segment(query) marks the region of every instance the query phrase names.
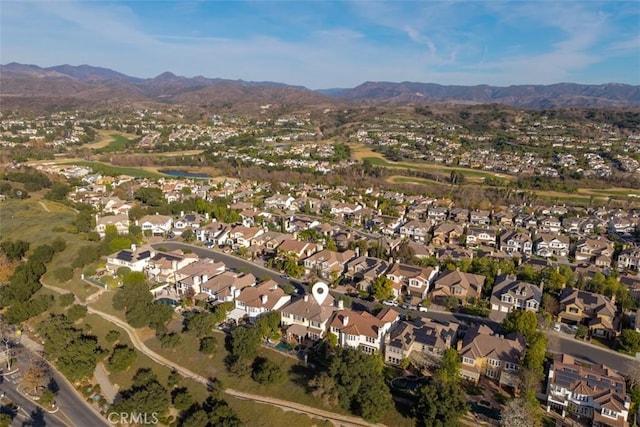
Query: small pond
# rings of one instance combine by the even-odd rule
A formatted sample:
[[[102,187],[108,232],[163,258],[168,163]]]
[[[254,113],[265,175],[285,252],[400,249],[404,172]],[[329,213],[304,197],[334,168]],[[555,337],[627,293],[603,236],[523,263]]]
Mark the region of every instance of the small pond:
[[[201,173],[191,172],[183,170],[163,169],[165,170],[160,170],[159,172],[164,174],[176,177],[197,178],[208,178],[212,177],[208,174],[204,173]]]

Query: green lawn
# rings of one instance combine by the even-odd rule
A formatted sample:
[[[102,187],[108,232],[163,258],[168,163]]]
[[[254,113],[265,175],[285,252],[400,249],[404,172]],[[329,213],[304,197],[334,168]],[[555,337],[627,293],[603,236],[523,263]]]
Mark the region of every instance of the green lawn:
[[[112,139],[108,142],[107,146],[99,150],[99,152],[114,152],[123,151],[132,145],[136,141],[128,138],[120,134],[114,133],[109,135]]]
[[[424,162],[412,161],[392,162],[380,157],[365,157],[361,160],[369,160],[373,165],[391,168],[403,168],[417,170],[428,170],[439,174],[443,176],[447,176],[454,170],[471,179],[477,182],[482,182],[486,177],[496,178],[496,177],[507,181],[511,180],[515,177],[509,175],[462,167],[445,166],[437,164],[433,164]]]

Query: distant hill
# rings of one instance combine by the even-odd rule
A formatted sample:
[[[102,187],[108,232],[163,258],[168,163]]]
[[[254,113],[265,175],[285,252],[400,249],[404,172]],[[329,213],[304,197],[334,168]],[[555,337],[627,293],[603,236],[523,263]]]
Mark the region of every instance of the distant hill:
[[[332,96],[350,100],[373,100],[397,103],[422,103],[440,101],[457,101],[463,103],[474,103],[478,104],[497,103],[523,108],[548,108],[574,106],[579,107],[640,107],[640,86],[612,83],[600,85],[586,85],[570,83],[562,83],[550,85],[522,85],[499,87],[485,85],[471,86],[446,86],[430,83],[404,82],[400,83],[384,82],[366,82],[352,89],[332,90]]]
[[[304,87],[269,81],[257,82],[197,76],[190,78],[166,72],[152,78],[136,78],[103,67],[62,65],[51,67],[12,63],[0,66],[0,101],[5,109],[20,108],[34,110],[71,107],[92,106],[173,104],[194,107],[219,107],[246,112],[260,111],[260,106],[268,104],[278,107],[312,107],[334,107],[351,103],[420,104],[436,103],[473,104],[502,104],[522,108],[589,107],[615,108],[620,107],[640,107],[640,87],[622,84],[585,85],[569,83],[549,85],[526,85],[499,87],[485,85],[473,86],[446,86],[430,83],[401,82],[366,82],[354,88],[338,88],[313,91]]]
[[[259,111],[260,104],[333,106],[344,102],[312,91],[301,86],[294,86],[276,82],[257,82],[216,78],[208,78],[200,76],[189,78],[166,72],[152,78],[143,79],[129,76],[109,69],[84,65],[77,66],[65,65],[44,68],[39,66],[11,63],[6,65],[0,65],[0,100],[5,108],[20,108],[32,110],[44,110],[52,108],[109,105],[147,105],[155,103],[176,104],[197,107],[223,107],[233,110],[235,106],[242,105],[242,112]]]

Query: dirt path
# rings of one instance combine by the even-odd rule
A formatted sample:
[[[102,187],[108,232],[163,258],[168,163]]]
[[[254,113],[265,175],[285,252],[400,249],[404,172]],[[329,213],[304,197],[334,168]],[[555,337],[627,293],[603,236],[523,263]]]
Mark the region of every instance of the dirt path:
[[[345,426],[381,426],[381,424],[371,424],[359,417],[343,415],[297,403],[279,399],[243,392],[231,389],[226,389],[225,392],[231,396],[241,399],[248,400],[273,406],[283,409],[306,414],[312,417],[332,422],[334,425]],[[162,356],[149,349],[139,337],[134,329],[124,321],[117,317],[93,308],[76,298],[76,303],[86,305],[89,313],[97,315],[124,329],[127,333],[133,346],[139,351],[154,361],[176,371],[186,378],[188,378],[206,386],[210,383],[209,379],[205,378]],[[43,286],[60,293],[67,293],[62,289],[42,283]]]
[[[49,208],[48,208],[44,202],[40,201],[39,203],[43,209],[47,212],[50,212]]]
[[[100,386],[101,391],[105,398],[109,403],[113,403],[116,396],[118,392],[118,387],[114,386],[109,379],[108,374],[102,362],[98,364],[95,369],[94,374],[94,378]]]

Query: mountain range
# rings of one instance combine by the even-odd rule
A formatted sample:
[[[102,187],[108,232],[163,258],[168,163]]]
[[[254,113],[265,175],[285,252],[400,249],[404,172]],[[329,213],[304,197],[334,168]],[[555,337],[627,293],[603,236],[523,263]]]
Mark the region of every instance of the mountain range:
[[[76,66],[62,65],[51,67],[12,63],[0,66],[0,103],[6,108],[20,108],[40,110],[53,108],[91,106],[172,104],[196,107],[221,107],[233,109],[258,110],[262,105],[335,107],[353,104],[411,104],[416,105],[434,103],[461,104],[502,104],[522,108],[589,107],[616,108],[640,107],[640,86],[613,83],[598,85],[563,83],[548,85],[519,85],[500,87],[484,85],[470,86],[447,86],[431,83],[403,82],[366,82],[353,88],[331,89],[313,91],[304,87],[269,81],[257,82],[204,77],[200,76],[189,78],[166,72],[152,78],[136,78],[110,69],[85,65]]]

